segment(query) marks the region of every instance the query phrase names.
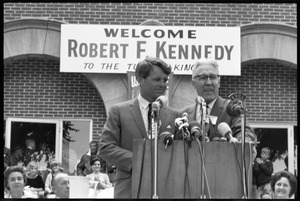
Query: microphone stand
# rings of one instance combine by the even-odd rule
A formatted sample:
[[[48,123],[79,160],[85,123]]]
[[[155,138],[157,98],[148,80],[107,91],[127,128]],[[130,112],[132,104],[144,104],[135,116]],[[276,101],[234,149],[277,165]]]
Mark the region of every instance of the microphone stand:
[[[151,121],[152,119],[152,124],[151,129],[152,127],[152,133],[154,133],[154,174],[153,178],[154,182],[154,189],[152,198],[154,199],[158,199],[157,191],[157,187],[158,181],[157,182],[158,177],[157,170],[158,152],[158,125],[159,119],[158,117],[159,111],[157,110],[153,111],[152,110],[151,117],[152,115]]]
[[[241,120],[241,124],[242,144],[242,172],[243,188],[244,197],[242,198],[247,199],[247,191],[246,176],[246,172],[245,155],[245,107],[243,104],[240,113]]]
[[[242,151],[241,155],[242,161],[242,176],[243,194],[244,194],[242,198],[247,199],[247,191],[246,178],[247,180],[246,174],[246,170],[245,151],[245,127],[246,123],[245,122],[245,118],[246,108],[244,100],[245,100],[246,96],[240,93],[236,92],[229,95],[229,99],[230,98],[232,102],[236,102],[234,107],[227,111],[230,116],[235,116],[236,118],[239,114],[240,115],[241,121],[241,135]],[[239,108],[234,108],[235,106]],[[238,111],[238,115],[237,113]]]
[[[204,147],[206,134],[205,124],[207,117],[206,104],[205,100],[203,100],[201,101],[202,117],[202,135],[202,156],[203,154],[202,163],[201,180],[201,194],[200,199],[205,199],[206,197],[204,191],[204,182],[205,178],[204,171],[204,154],[205,156],[204,149],[205,151]]]

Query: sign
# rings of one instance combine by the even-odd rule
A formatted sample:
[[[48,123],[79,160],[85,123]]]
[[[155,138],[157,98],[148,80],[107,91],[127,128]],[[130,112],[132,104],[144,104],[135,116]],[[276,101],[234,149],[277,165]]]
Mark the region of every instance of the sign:
[[[67,72],[96,73],[127,73],[127,71],[135,71],[136,64],[147,56],[160,58],[170,65],[174,74],[190,74],[195,62],[205,58],[213,58],[218,62],[221,75],[240,75],[241,68],[240,43],[240,27],[212,27],[146,26],[115,25],[61,24],[61,35],[60,72]]]

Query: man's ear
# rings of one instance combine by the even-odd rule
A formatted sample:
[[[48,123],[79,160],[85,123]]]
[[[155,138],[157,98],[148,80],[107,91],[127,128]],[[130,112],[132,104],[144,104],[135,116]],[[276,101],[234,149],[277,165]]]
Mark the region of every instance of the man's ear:
[[[136,77],[137,82],[140,84],[141,84],[142,80],[142,78],[140,77]]]
[[[56,188],[53,184],[52,189],[52,190],[55,194],[56,192]]]
[[[196,89],[195,84],[195,83],[192,79],[192,85],[194,89]]]

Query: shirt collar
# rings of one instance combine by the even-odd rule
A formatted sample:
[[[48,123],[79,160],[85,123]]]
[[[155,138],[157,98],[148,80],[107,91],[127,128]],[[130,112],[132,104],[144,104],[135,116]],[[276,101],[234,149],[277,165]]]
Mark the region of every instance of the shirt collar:
[[[139,93],[137,98],[141,106],[145,109],[147,108],[150,102],[143,98],[140,93]]]
[[[208,104],[208,106],[211,110],[214,105],[217,99],[216,97],[215,99]]]

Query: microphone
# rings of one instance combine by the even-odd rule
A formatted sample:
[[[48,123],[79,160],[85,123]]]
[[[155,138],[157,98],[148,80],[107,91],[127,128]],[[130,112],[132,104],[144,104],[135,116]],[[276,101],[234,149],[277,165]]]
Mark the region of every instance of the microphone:
[[[152,104],[152,110],[154,111],[158,111],[158,110],[166,105],[167,105],[167,101],[168,101],[166,97],[164,96],[159,96]]]
[[[232,136],[232,132],[230,127],[229,126],[226,122],[222,122],[218,125],[217,129],[222,136],[226,138],[228,142],[231,142],[234,143],[239,141],[234,137]]]
[[[161,138],[159,139],[163,138],[163,141],[165,145],[165,148],[173,143],[174,139],[174,135],[168,131],[163,131],[165,132],[162,132],[159,138]]]
[[[243,110],[243,106],[242,103],[243,105],[242,101],[238,100],[233,100],[235,101],[232,101],[228,104],[226,108],[226,112],[231,116],[236,117],[236,116],[240,116],[240,115]]]
[[[237,92],[229,95],[229,97],[231,100],[231,102],[227,105],[226,110],[227,113],[231,116],[236,117],[241,115],[241,114],[245,109],[244,104],[243,104],[246,97],[242,94]]]
[[[189,130],[188,131],[189,123],[188,115],[185,111],[182,115],[182,117],[179,117],[175,119],[175,126],[176,126],[181,130],[183,131],[183,137],[189,144],[192,140],[191,139],[191,136]]]
[[[199,122],[195,121],[191,121],[193,122],[190,122],[189,131],[190,129],[191,137],[192,135],[193,139],[197,140],[195,139],[199,139],[199,141],[202,141],[203,139],[202,131],[200,127],[201,127]],[[210,141],[207,135],[206,134],[204,138],[205,142],[210,142]]]
[[[179,117],[175,119],[175,127],[176,125],[179,129],[180,130],[183,128],[185,131],[186,129],[189,125],[188,121],[189,123],[188,115],[185,111],[182,115],[182,117]]]
[[[200,123],[199,123],[196,121],[192,121],[191,123],[190,121],[189,129],[191,134],[194,138],[195,139],[200,139],[200,137],[202,138],[201,132]]]

